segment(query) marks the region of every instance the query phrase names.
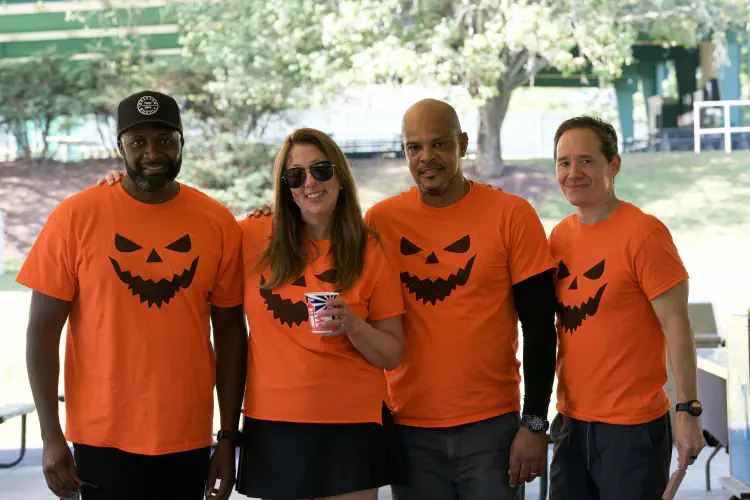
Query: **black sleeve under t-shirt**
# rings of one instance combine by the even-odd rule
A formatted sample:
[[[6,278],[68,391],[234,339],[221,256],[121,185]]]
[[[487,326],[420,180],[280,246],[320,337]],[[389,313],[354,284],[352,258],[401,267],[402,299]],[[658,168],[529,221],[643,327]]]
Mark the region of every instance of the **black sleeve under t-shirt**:
[[[525,388],[523,414],[547,417],[556,367],[556,357],[557,335],[555,324],[555,316],[557,305],[554,284],[554,270],[550,269],[513,285],[512,290],[516,309],[523,331],[523,356],[522,365]]]

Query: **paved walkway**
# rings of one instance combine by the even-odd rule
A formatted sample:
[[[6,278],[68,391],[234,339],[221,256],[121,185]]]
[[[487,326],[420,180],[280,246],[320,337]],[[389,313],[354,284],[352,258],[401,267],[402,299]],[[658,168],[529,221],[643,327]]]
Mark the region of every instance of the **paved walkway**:
[[[0,470],[0,499],[5,500],[51,500],[55,497],[48,491],[41,472],[41,450],[37,448],[28,451],[26,456],[19,466],[9,470]],[[731,497],[718,486],[718,478],[729,475],[729,464],[728,455],[722,451],[715,458],[712,462],[712,492],[705,492],[705,483],[704,468],[708,453],[702,453],[696,464],[691,467],[684,481],[676,498],[680,500],[727,500]],[[526,500],[538,500],[539,488],[538,480],[526,487]],[[9,461],[16,456],[14,452],[7,450],[0,450],[0,461]],[[390,488],[382,488],[379,495],[379,500],[391,500]],[[247,498],[235,492],[231,498],[235,500]]]

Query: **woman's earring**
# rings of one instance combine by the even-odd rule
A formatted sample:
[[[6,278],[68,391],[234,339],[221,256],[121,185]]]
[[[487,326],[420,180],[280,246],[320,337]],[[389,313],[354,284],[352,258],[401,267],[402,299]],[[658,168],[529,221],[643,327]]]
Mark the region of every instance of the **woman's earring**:
[[[343,186],[344,185],[340,184],[340,190],[343,190]]]

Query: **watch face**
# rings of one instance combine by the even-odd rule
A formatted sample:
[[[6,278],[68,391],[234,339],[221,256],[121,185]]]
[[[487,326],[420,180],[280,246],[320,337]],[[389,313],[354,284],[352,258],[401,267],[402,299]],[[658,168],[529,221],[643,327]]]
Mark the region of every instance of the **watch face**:
[[[698,401],[692,401],[689,405],[689,413],[694,416],[700,416],[702,413],[702,404]]]
[[[529,415],[523,417],[522,424],[534,432],[546,431],[548,427],[548,422],[543,418],[536,416],[527,416]]]

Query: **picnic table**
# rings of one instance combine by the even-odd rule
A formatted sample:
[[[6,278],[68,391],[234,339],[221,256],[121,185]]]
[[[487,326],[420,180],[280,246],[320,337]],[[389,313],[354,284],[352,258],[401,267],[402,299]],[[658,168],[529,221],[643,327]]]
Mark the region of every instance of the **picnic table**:
[[[36,410],[34,403],[23,403],[21,404],[12,404],[0,406],[0,425],[11,419],[17,417],[21,417],[21,437],[20,452],[18,458],[12,462],[4,463],[0,463],[0,469],[10,468],[19,464],[25,456],[26,448],[27,415]],[[62,395],[58,396],[59,401],[64,401],[64,396]]]

